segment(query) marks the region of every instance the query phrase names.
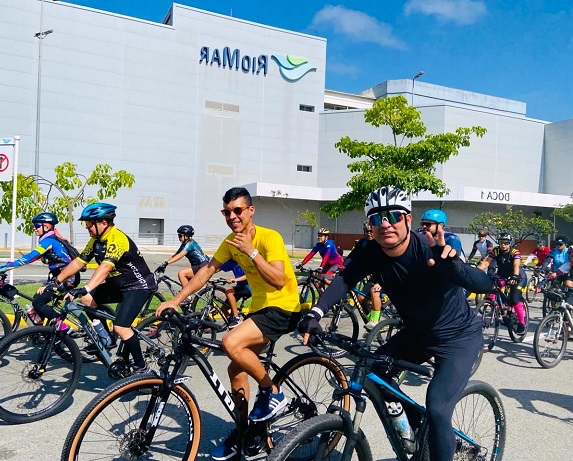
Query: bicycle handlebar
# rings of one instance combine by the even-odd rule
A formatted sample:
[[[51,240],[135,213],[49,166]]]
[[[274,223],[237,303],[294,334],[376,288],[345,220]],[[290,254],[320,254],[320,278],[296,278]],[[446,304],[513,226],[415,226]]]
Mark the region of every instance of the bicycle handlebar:
[[[168,308],[161,313],[161,317],[168,318],[172,318],[181,329],[184,330],[194,331],[202,327],[210,328],[215,330],[219,329],[219,325],[215,322],[210,322],[212,321],[198,319],[180,314],[179,312],[172,308]]]
[[[320,340],[329,342],[359,357],[374,360],[376,364],[384,364],[388,369],[395,368],[412,372],[429,377],[433,377],[433,370],[421,365],[416,364],[403,360],[394,358],[390,356],[378,354],[372,351],[367,347],[355,341],[351,338],[340,334],[321,331],[315,334]]]

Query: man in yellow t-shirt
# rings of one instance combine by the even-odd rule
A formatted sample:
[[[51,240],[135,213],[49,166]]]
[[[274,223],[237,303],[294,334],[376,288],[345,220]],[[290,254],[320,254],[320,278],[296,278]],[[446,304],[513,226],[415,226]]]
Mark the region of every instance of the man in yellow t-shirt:
[[[259,392],[253,409],[247,417],[252,421],[266,421],[279,412],[287,403],[285,396],[273,383],[257,356],[269,340],[276,340],[282,335],[294,331],[300,316],[299,296],[296,278],[281,235],[276,231],[255,225],[252,220],[255,211],[250,194],[245,188],[236,187],[227,191],[224,196],[222,213],[228,226],[232,231],[222,243],[208,264],[200,269],[195,276],[173,299],[162,303],[157,312],[158,316],[165,308],[174,308],[188,296],[203,287],[225,262],[234,259],[244,271],[252,291],[252,300],[248,318],[222,338],[223,348],[231,361],[228,371],[235,400],[242,409],[242,416],[246,419],[248,407],[249,393],[248,375],[259,383]],[[224,443],[212,452],[212,458],[217,461],[227,460],[238,454],[238,433],[235,429]]]

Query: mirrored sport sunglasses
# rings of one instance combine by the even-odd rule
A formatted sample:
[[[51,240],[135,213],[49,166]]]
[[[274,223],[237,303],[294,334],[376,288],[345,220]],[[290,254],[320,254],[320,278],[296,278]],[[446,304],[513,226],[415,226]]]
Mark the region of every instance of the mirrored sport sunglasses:
[[[231,212],[235,214],[236,216],[240,216],[244,210],[250,207],[251,206],[247,206],[243,207],[237,207],[230,209],[232,210],[226,209],[222,209],[221,212],[223,216],[227,217],[227,218],[231,216]]]
[[[88,229],[98,223],[96,221],[86,220],[85,219],[84,224],[85,228]]]
[[[372,226],[380,226],[385,220],[392,225],[396,224],[402,220],[402,217],[406,215],[406,212],[402,211],[397,211],[383,210],[385,211],[380,211],[370,216],[369,217],[369,221]]]
[[[33,224],[35,229],[37,229],[42,227],[43,223],[35,223]]]

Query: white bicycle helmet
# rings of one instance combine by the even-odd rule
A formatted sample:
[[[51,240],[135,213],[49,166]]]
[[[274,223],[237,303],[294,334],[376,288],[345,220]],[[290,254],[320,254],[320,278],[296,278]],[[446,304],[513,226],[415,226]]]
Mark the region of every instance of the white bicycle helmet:
[[[364,210],[367,217],[379,211],[392,210],[401,210],[411,213],[411,197],[399,188],[392,186],[384,186],[370,193],[367,198]]]

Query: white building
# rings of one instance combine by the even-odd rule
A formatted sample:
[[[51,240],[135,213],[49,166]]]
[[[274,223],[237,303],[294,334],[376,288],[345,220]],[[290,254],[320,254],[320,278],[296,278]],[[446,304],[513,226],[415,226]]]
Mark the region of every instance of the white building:
[[[487,210],[502,210],[515,205],[547,216],[556,205],[568,203],[573,184],[562,171],[564,162],[571,158],[573,121],[550,123],[526,118],[525,103],[433,85],[416,80],[387,81],[356,96],[325,90],[326,40],[175,4],[161,24],[59,2],[31,0],[0,0],[0,136],[21,135],[20,172],[32,175],[35,167],[38,94],[40,102],[39,173],[52,179],[54,166],[68,160],[79,165],[80,172],[89,173],[98,162],[134,173],[137,183],[111,201],[118,205],[118,226],[131,235],[165,232],[168,244],[180,223],[193,224],[200,244],[210,236],[221,236],[229,231],[218,211],[225,190],[243,184],[252,192],[257,208],[256,222],[280,230],[287,244],[308,245],[313,241],[312,229],[303,227],[293,234],[293,221],[305,209],[319,213],[320,224],[340,233],[356,234],[361,231],[362,213],[351,213],[331,223],[319,210],[321,205],[338,197],[346,190],[348,158],[334,149],[334,143],[344,135],[363,140],[389,141],[387,128],[375,129],[363,121],[363,111],[378,98],[401,93],[417,106],[430,133],[452,131],[459,126],[486,126],[488,133],[437,170],[453,193],[442,199],[421,195],[415,203],[414,214],[443,202],[452,226],[463,228],[474,214]],[[39,60],[39,40],[33,36],[39,31],[42,2],[42,30],[54,30],[42,40],[42,54]],[[10,228],[0,223],[0,235],[4,236]]]

